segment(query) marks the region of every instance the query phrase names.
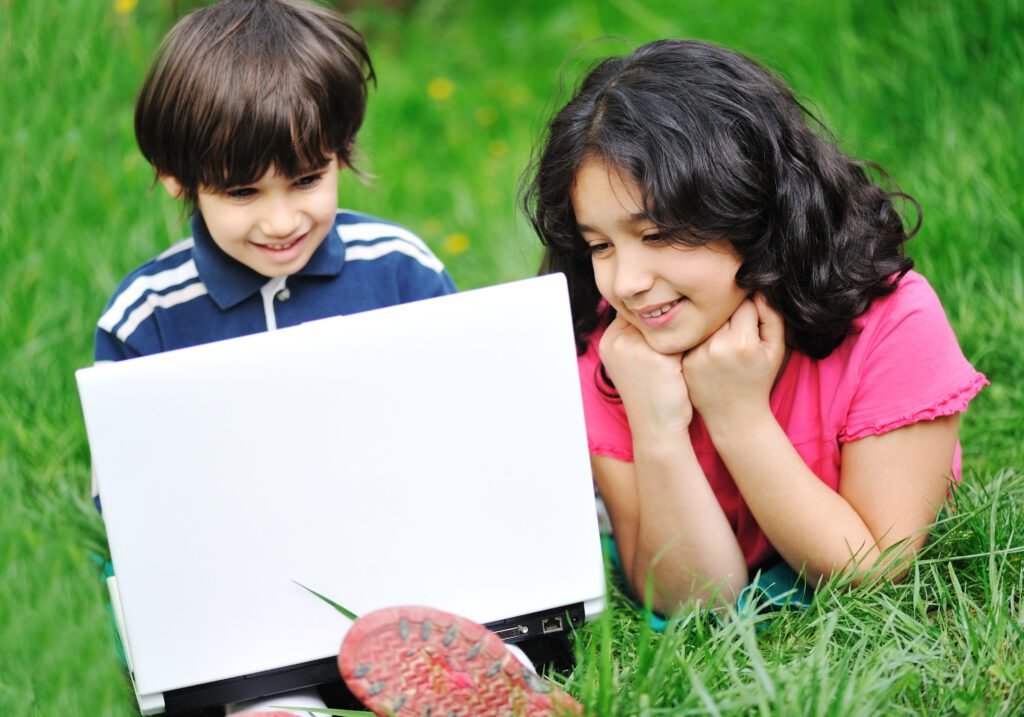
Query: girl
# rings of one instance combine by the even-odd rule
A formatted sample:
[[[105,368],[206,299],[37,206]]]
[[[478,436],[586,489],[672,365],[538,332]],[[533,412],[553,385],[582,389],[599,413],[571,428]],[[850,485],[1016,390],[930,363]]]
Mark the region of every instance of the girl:
[[[952,481],[959,478],[958,415],[988,381],[965,361],[935,294],[901,249],[908,236],[892,197],[869,179],[863,167],[809,129],[809,115],[785,86],[759,65],[733,52],[699,41],[661,41],[599,64],[553,121],[525,194],[525,208],[546,248],[544,270],[565,272],[569,282],[593,472],[611,518],[624,572],[634,592],[643,595],[653,574],[652,606],[664,613],[682,606],[733,602],[755,572],[779,563],[805,575],[812,584],[846,573],[855,584],[871,574],[899,578],[921,546]],[[538,716],[582,709],[570,697],[524,673],[494,637],[487,661],[473,662],[481,627],[427,608],[401,608],[362,618],[349,632],[339,663],[351,688],[379,715],[398,711],[496,713],[501,708]],[[398,694],[405,674],[430,685],[435,673],[457,689],[421,689],[408,696]],[[373,679],[359,671],[359,664],[373,665]],[[471,639],[447,641],[448,630]]]
[[[553,121],[524,196],[524,206],[546,249],[543,270],[565,272],[570,288],[593,473],[611,520],[624,574],[635,593],[644,595],[651,575],[651,604],[665,614],[683,605],[732,603],[756,571],[783,561],[814,585],[844,573],[856,584],[873,574],[898,580],[926,538],[951,483],[960,477],[959,414],[988,381],[967,363],[932,288],[902,252],[910,235],[891,200],[909,196],[884,190],[854,161],[810,128],[818,123],[783,83],[762,67],[737,53],[704,42],[665,40],[599,64]]]

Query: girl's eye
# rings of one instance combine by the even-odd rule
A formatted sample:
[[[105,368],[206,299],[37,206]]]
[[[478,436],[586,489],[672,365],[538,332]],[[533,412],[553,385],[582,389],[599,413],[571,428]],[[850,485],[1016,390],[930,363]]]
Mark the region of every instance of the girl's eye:
[[[301,177],[295,181],[295,185],[301,188],[311,187],[317,185],[323,177],[323,174],[312,174]]]
[[[605,243],[593,243],[588,245],[588,250],[591,255],[601,254],[609,248],[611,244]]]
[[[656,233],[652,233],[643,236],[643,241],[648,244],[658,246],[663,244],[668,240],[664,234]]]
[[[245,187],[226,190],[226,194],[229,198],[236,199],[243,199],[251,197],[256,194],[256,189],[249,187]]]

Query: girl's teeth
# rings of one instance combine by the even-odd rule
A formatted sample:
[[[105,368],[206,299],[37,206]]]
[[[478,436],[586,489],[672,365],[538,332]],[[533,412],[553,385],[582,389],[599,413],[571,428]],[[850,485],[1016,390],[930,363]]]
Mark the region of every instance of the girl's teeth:
[[[680,300],[676,300],[654,311],[647,314],[641,315],[645,318],[656,318],[672,309],[676,305],[678,304]]]

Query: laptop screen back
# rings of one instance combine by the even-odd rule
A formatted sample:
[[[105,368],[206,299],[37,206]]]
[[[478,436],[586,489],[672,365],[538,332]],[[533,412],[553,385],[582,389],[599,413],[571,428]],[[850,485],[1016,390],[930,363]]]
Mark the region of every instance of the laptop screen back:
[[[151,694],[278,668],[334,655],[350,622],[301,586],[307,586],[359,614],[391,604],[428,604],[486,623],[571,603],[602,600],[604,581],[565,280],[557,274],[83,370],[77,375],[139,694]]]

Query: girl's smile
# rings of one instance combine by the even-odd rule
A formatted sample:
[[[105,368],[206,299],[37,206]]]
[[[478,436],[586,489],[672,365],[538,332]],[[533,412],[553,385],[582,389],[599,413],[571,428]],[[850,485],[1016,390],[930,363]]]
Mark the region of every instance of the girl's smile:
[[[631,310],[647,325],[653,328],[657,328],[670,323],[677,312],[683,305],[685,298],[680,298],[660,306],[656,306],[652,309],[644,308],[635,308]]]
[[[746,297],[746,292],[736,285],[735,277],[741,261],[728,241],[721,240],[694,247],[684,245],[663,235],[644,210],[639,186],[633,178],[600,158],[590,157],[580,165],[572,190],[572,203],[580,233],[590,248],[595,279],[599,292],[620,315],[639,330],[651,347],[660,353],[671,354],[682,353],[700,344],[725,323]]]

